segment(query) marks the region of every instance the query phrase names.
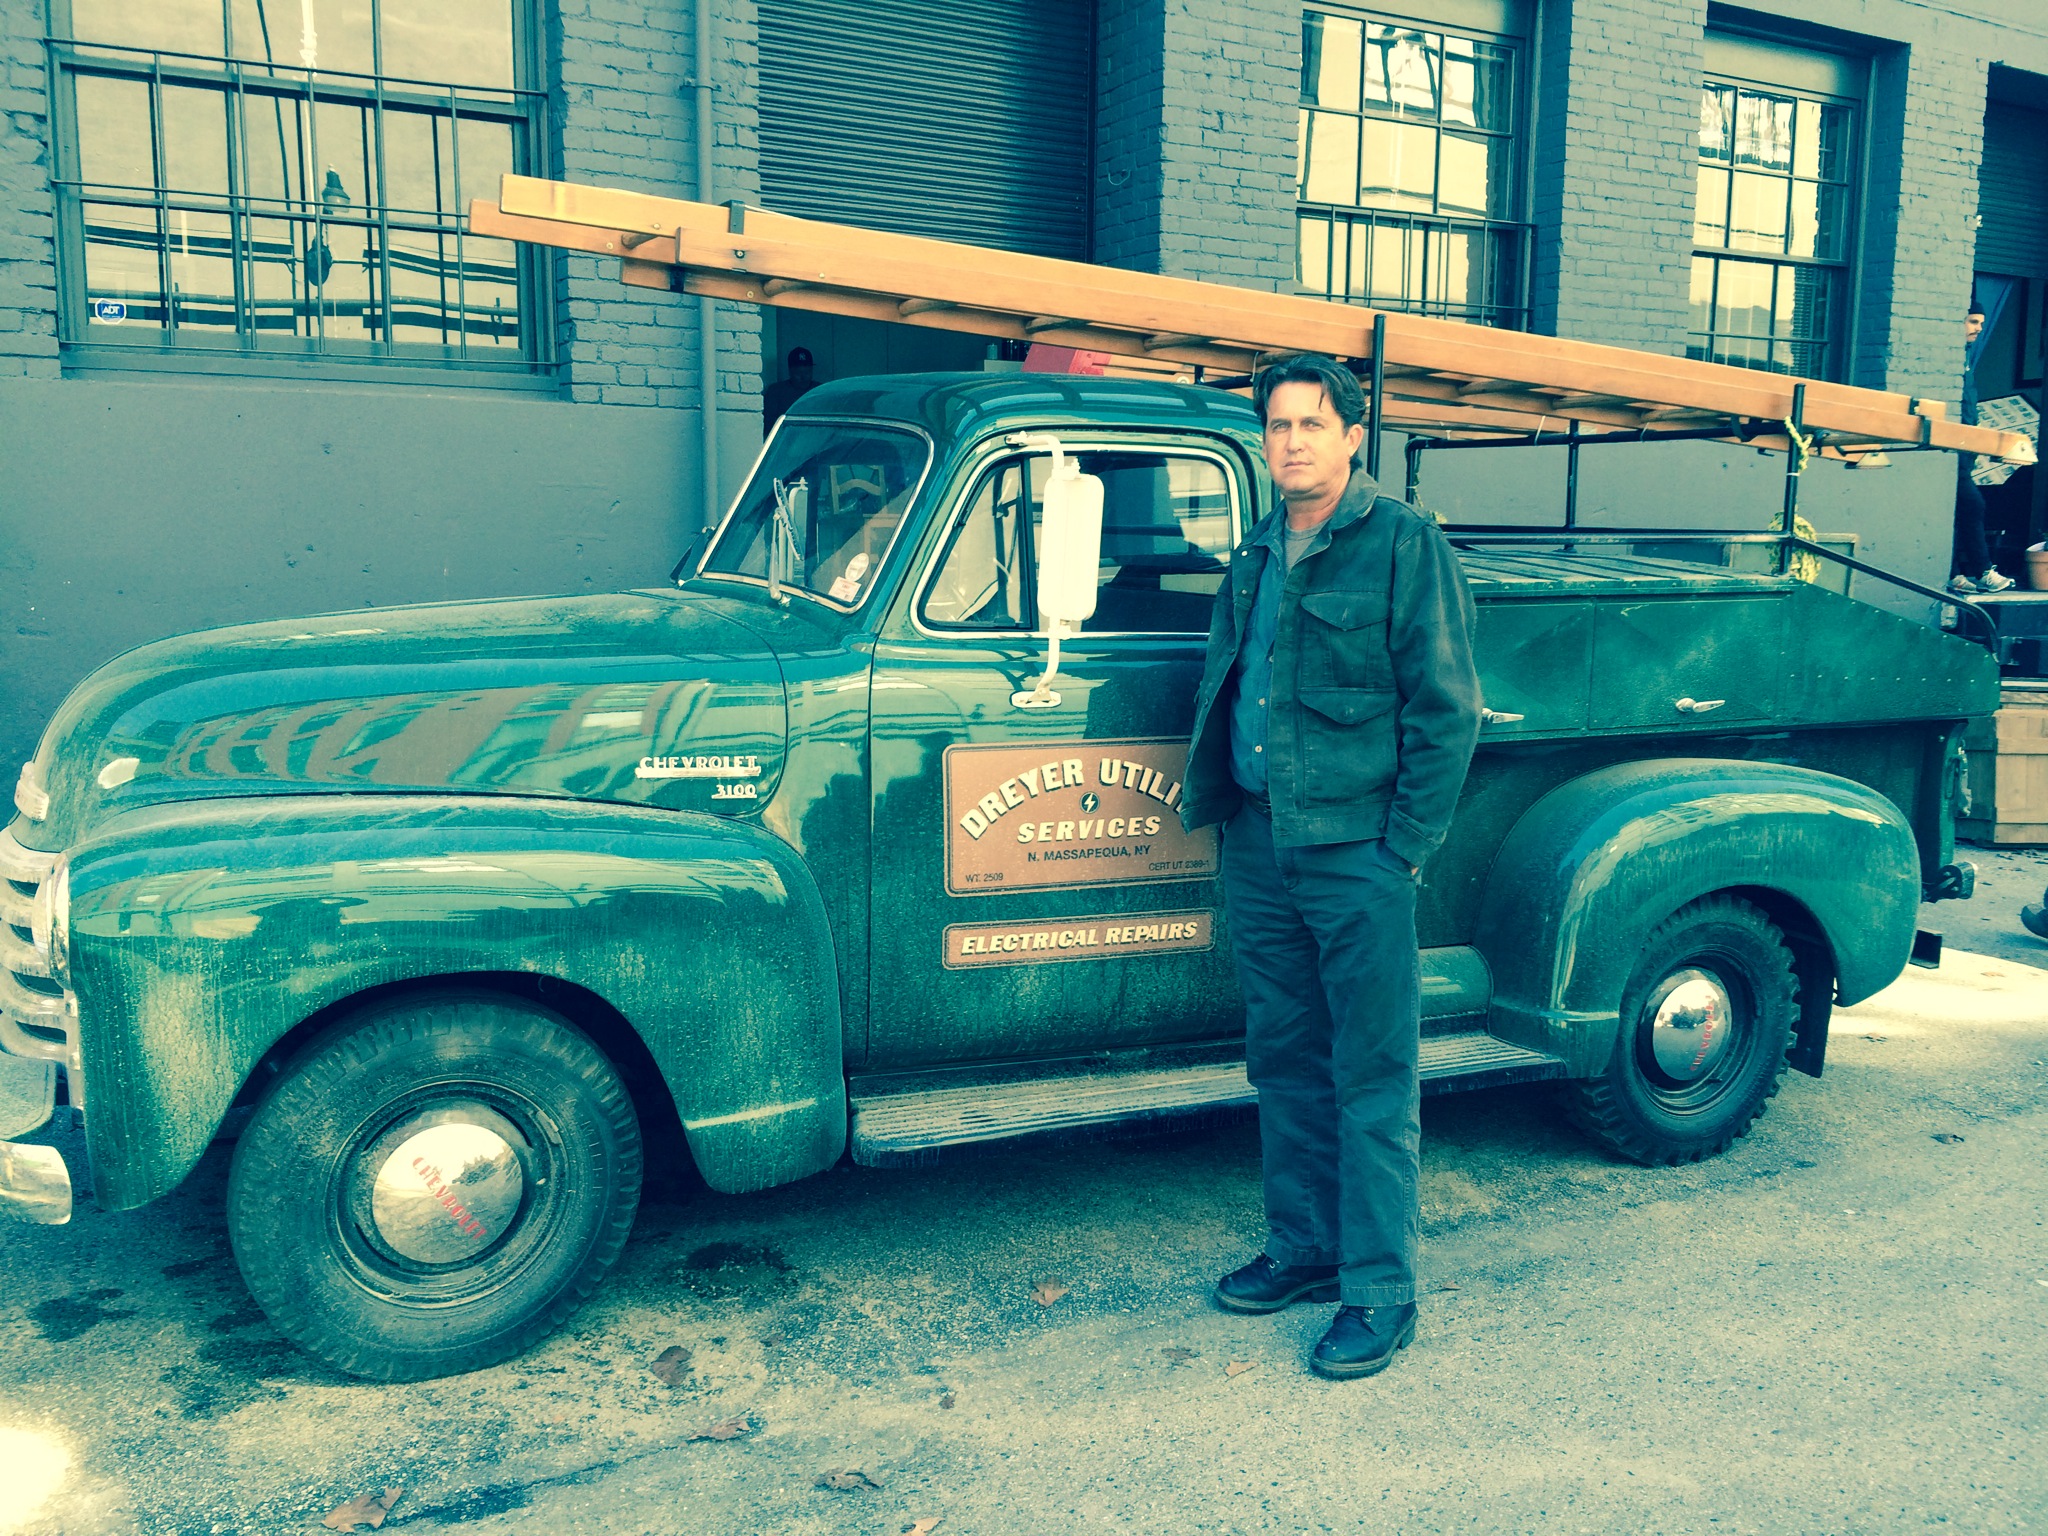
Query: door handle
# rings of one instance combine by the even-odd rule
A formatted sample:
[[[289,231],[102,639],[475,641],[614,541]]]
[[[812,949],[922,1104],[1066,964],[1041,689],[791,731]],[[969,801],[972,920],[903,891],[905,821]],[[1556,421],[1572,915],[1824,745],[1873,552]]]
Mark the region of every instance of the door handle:
[[[1681,713],[1702,714],[1722,707],[1727,703],[1725,699],[1697,700],[1688,697],[1675,700],[1675,708]]]
[[[1480,717],[1482,726],[1487,726],[1517,722],[1525,718],[1524,714],[1496,711],[1490,708],[1482,707]]]

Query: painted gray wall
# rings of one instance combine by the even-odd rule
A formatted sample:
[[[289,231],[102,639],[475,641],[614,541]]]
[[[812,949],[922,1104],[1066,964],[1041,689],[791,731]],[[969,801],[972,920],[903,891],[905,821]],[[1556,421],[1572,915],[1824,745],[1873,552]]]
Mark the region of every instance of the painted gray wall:
[[[145,640],[213,625],[371,606],[482,596],[599,591],[660,584],[702,521],[694,412],[599,406],[478,392],[217,381],[135,382],[0,380],[0,757],[8,783],[63,694],[96,665]],[[728,416],[720,483],[735,490],[761,438],[758,415]]]

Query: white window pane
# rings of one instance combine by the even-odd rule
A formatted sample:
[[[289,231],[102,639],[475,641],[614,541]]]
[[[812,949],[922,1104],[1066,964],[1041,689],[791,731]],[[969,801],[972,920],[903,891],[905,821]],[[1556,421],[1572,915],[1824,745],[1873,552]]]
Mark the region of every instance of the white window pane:
[[[514,84],[511,0],[383,0],[380,11],[383,73],[390,76],[479,87],[509,88]]]
[[[1369,120],[1365,121],[1357,201],[1364,206],[1419,212],[1434,212],[1436,131],[1424,126]]]
[[[144,81],[84,75],[76,78],[80,175],[87,183],[152,190],[156,183],[148,86]]]
[[[1737,94],[1735,133],[1735,163],[1785,171],[1791,170],[1793,101],[1743,90]]]
[[[1302,87],[1302,99],[1307,104],[1356,111],[1360,101],[1360,80],[1363,27],[1359,21],[1310,12],[1305,16]]]
[[[140,49],[163,50],[214,56],[224,53],[221,0],[91,0],[72,0],[70,35],[83,40],[118,44]]]
[[[233,246],[227,214],[173,208],[167,216],[172,289],[170,308],[171,325],[177,330],[207,330],[233,332],[236,328]]]
[[[1782,252],[1786,247],[1788,182],[1783,178],[1755,173],[1737,172],[1734,177],[1728,244],[1730,248]]]
[[[96,339],[118,339],[162,324],[161,286],[157,216],[153,209],[88,204],[81,210],[85,241],[86,319]]]
[[[162,129],[166,187],[175,192],[225,197],[228,189],[227,128],[227,99],[224,93],[208,89],[178,87],[166,84],[162,91]]]
[[[1730,182],[1730,172],[1714,166],[1702,165],[1699,170],[1696,203],[1694,239],[1696,243],[1719,246],[1727,244],[1727,213]]]
[[[1330,113],[1308,113],[1306,167],[1300,191],[1302,201],[1348,205],[1355,201],[1358,184],[1359,119]]]
[[[1507,166],[1511,151],[1507,141],[1498,139],[1470,139],[1447,133],[1442,138],[1438,208],[1442,213],[1470,217],[1505,217],[1507,212]]]

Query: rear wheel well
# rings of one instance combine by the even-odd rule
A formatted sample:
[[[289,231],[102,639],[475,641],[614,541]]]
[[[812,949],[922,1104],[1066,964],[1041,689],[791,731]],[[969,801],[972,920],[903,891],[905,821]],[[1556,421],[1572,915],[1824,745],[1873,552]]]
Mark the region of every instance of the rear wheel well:
[[[1815,1077],[1821,1076],[1836,988],[1836,961],[1834,948],[1817,918],[1803,902],[1783,891],[1763,886],[1736,886],[1726,892],[1750,902],[1765,912],[1780,930],[1793,954],[1798,1015],[1795,1045],[1789,1059],[1792,1067]]]
[[[231,1108],[232,1125],[244,1118],[256,1099],[315,1039],[340,1020],[367,1006],[452,987],[521,999],[539,1004],[567,1017],[597,1046],[619,1073],[634,1103],[646,1156],[645,1198],[665,1202],[701,1186],[669,1088],[650,1051],[633,1026],[611,1005],[591,990],[553,977],[522,972],[461,972],[384,984],[347,996],[309,1015],[274,1041],[246,1076]]]

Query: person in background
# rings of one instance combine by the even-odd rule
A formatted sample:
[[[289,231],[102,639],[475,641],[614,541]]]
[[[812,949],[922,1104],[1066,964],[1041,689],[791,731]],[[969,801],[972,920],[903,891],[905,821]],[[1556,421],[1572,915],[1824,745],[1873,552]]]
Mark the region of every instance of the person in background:
[[[1952,553],[1952,573],[1948,583],[1949,591],[1965,596],[2009,590],[2015,583],[1995,569],[1986,543],[1984,498],[1972,475],[1976,456],[1959,452]],[[1978,400],[1974,375],[1974,347],[1982,331],[1985,315],[1983,307],[1973,299],[1965,320],[1966,361],[1961,402],[1961,422],[1975,425],[1978,419]]]
[[[764,429],[772,429],[776,423],[802,395],[816,387],[813,358],[808,349],[796,346],[786,355],[786,378],[767,387],[763,397]]]

